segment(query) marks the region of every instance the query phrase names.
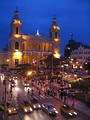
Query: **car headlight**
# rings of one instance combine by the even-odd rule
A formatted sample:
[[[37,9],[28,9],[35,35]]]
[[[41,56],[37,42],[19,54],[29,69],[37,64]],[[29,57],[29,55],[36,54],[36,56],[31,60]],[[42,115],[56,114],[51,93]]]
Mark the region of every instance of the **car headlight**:
[[[11,113],[11,110],[9,110],[9,113]]]
[[[41,105],[38,105],[38,107],[41,107]]]
[[[69,113],[70,116],[72,116],[72,113]]]
[[[36,108],[35,104],[33,107]]]
[[[73,114],[77,115],[76,111],[75,113],[74,111]]]
[[[28,112],[26,111],[28,110],[24,109],[25,112]]]
[[[41,106],[45,108],[45,106],[43,105]]]
[[[15,111],[16,111],[15,107],[14,110]]]
[[[55,112],[56,113],[58,113],[57,109]]]
[[[31,111],[33,111],[31,107],[30,110]]]
[[[52,114],[52,112],[49,112],[49,114]]]

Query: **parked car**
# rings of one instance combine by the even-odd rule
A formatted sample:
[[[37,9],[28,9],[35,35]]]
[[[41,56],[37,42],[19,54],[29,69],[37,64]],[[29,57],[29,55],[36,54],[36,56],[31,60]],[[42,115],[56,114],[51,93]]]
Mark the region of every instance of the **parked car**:
[[[17,86],[16,85],[15,81],[11,81],[11,86],[13,87]]]
[[[42,109],[48,113],[50,115],[57,115],[58,113],[58,112],[54,106],[50,103],[43,103],[42,105]]]
[[[77,113],[73,108],[66,104],[64,104],[64,105],[60,107],[61,112],[62,112],[67,115],[70,116],[77,116]]]
[[[25,113],[26,112],[32,112],[33,110],[30,104],[27,100],[22,100],[21,102],[21,106]]]

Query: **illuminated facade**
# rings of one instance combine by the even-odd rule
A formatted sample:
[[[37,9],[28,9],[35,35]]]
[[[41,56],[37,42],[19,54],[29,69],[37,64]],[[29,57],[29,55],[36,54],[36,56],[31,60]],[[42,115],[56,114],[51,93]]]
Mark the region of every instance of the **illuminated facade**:
[[[5,54],[7,54],[6,61],[8,58],[8,63],[10,68],[16,68],[14,67],[18,64],[23,64],[27,63],[34,64],[34,62],[37,66],[39,62],[39,61],[45,58],[50,54],[58,54],[60,57],[60,39],[59,35],[60,33],[60,29],[56,22],[57,22],[55,17],[54,19],[53,17],[52,24],[49,30],[50,36],[49,38],[42,36],[39,34],[39,31],[37,31],[37,34],[33,35],[23,35],[22,32],[22,24],[20,19],[19,18],[19,12],[17,10],[14,12],[14,16],[10,25],[11,29],[11,31],[9,39],[9,49],[7,53]]]

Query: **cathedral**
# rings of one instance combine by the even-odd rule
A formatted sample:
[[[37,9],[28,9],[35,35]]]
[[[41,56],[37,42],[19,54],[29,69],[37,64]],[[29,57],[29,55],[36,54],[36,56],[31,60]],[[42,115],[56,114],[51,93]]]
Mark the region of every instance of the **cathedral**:
[[[9,66],[9,68],[15,68],[16,65],[20,64],[24,64],[28,63],[30,64],[34,64],[38,65],[40,60],[42,60],[46,58],[49,54],[52,54],[56,56],[56,57],[60,57],[60,28],[57,24],[57,22],[55,17],[53,18],[52,23],[49,29],[49,33],[50,37],[49,38],[42,36],[39,34],[39,30],[36,31],[38,32],[34,35],[24,35],[22,32],[22,25],[23,25],[19,17],[19,13],[18,10],[15,10],[14,12],[14,16],[10,24],[10,28],[9,45],[9,49],[6,51],[4,51],[0,52],[0,56],[1,60],[0,59],[0,64],[8,64]]]

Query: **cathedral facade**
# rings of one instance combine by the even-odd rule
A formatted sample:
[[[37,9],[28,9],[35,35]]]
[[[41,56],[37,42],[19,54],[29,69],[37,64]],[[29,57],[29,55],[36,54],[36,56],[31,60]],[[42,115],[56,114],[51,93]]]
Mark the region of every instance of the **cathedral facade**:
[[[38,30],[35,35],[26,35],[22,34],[22,25],[21,21],[19,17],[19,13],[17,9],[15,12],[14,10],[14,16],[11,22],[10,27],[11,28],[9,40],[9,47],[8,51],[2,52],[0,53],[1,59],[0,64],[4,64],[8,63],[9,64],[9,68],[16,68],[14,67],[18,64],[25,64],[27,63],[32,64],[36,64],[38,65],[40,60],[42,60],[44,59],[50,54],[56,55],[60,57],[60,29],[58,25],[57,24],[56,18],[53,18],[52,23],[52,24],[49,29],[49,31],[50,37],[48,38],[40,35]]]

